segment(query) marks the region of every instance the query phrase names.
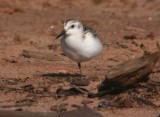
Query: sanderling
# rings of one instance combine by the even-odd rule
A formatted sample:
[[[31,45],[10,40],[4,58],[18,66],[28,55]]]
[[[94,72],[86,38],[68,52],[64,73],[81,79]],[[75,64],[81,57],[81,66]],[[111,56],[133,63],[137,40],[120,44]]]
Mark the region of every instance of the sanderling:
[[[65,21],[64,25],[64,29],[62,31],[56,38],[62,37],[61,40],[61,45],[62,49],[66,56],[67,56],[71,59],[77,62],[78,64],[79,69],[81,74],[81,76],[83,76],[81,68],[81,63],[89,60],[100,54],[103,48],[103,46],[95,30],[88,26],[82,24],[79,20],[74,19],[70,19],[66,21]]]

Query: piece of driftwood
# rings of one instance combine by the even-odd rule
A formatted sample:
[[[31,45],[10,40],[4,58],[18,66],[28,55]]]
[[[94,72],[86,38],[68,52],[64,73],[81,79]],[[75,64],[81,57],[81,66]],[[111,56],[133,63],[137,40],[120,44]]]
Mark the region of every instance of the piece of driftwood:
[[[57,114],[59,113],[53,112],[32,112],[16,111],[0,111],[0,117],[83,117],[81,116],[88,117],[103,117],[102,115],[87,107],[86,107],[79,109],[65,112],[61,113]]]
[[[148,77],[145,77],[150,74],[148,73],[151,73],[153,69],[155,64],[156,64],[159,59],[160,61],[160,51],[158,51],[151,54],[145,55],[141,57],[130,60],[116,66],[110,69],[110,71],[105,75],[105,79],[100,85],[98,89],[99,92],[102,91],[108,90],[114,87],[127,87],[135,85],[138,81],[143,80],[144,80]]]
[[[45,59],[49,61],[57,61],[62,60],[62,57],[59,56],[52,53],[47,53],[37,52],[25,50],[22,50],[24,51],[20,54],[23,56],[27,58],[32,58]]]

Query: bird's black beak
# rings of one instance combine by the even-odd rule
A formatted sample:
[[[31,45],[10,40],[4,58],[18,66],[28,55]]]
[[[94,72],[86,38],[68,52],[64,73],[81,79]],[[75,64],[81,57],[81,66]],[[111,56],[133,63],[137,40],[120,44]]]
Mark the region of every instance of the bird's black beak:
[[[57,39],[65,34],[67,32],[64,30],[60,31],[62,32],[55,38]]]

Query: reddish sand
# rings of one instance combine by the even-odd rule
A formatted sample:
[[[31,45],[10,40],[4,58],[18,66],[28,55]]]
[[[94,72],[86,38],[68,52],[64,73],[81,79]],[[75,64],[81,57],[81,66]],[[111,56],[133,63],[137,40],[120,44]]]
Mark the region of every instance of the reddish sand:
[[[98,84],[104,79],[105,72],[111,67],[130,59],[144,55],[144,51],[153,52],[157,50],[160,43],[160,0],[106,0],[79,0],[79,2],[72,0],[35,0],[31,1],[23,0],[0,0],[0,77],[0,110],[15,110],[20,108],[24,111],[34,111],[49,112],[51,107],[56,104],[67,103],[67,110],[77,109],[72,105],[84,106],[81,103],[82,100],[91,100],[94,102],[87,105],[94,109],[107,117],[136,117],[134,116],[156,117],[160,112],[159,108],[155,108],[148,106],[141,106],[136,104],[130,107],[111,107],[100,109],[96,109],[99,102],[109,98],[96,98],[90,99],[83,95],[71,96],[58,99],[54,96],[53,96],[57,88],[62,87],[65,89],[70,87],[70,82],[78,77],[68,76],[64,76],[58,75],[61,73],[67,74],[68,73],[72,74],[79,73],[78,67],[76,63],[61,54],[60,40],[55,40],[56,35],[62,30],[64,21],[70,18],[75,18],[80,20],[85,24],[91,26],[96,30],[104,45],[104,48],[102,54],[96,58],[88,62],[82,64],[83,71],[86,76],[86,79],[97,77],[94,81],[90,81],[90,84],[84,88],[96,93]],[[22,50],[27,50],[45,53],[51,53],[60,58],[50,61],[43,59],[21,57]],[[159,95],[155,95],[155,97],[149,98],[155,105],[159,106],[160,102]],[[50,25],[54,26],[53,31],[53,36],[49,35]],[[160,77],[160,73],[155,73],[150,75],[150,78],[155,77]],[[131,36],[132,39],[125,39],[126,36]],[[24,86],[28,85],[29,89],[24,89]],[[49,74],[47,76],[42,76],[42,74]],[[51,78],[49,75],[52,73]]]

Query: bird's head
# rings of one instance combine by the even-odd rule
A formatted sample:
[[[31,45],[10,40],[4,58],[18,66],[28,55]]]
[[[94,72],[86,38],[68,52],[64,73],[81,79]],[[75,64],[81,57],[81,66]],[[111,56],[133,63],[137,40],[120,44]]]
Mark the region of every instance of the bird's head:
[[[66,21],[65,20],[64,26],[64,30],[56,37],[58,38],[64,35],[78,35],[83,33],[83,24],[79,21],[75,19],[70,19]]]

